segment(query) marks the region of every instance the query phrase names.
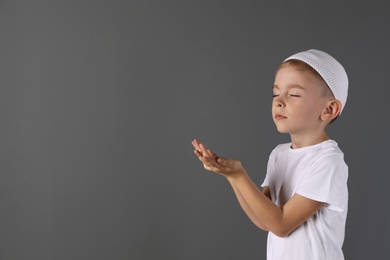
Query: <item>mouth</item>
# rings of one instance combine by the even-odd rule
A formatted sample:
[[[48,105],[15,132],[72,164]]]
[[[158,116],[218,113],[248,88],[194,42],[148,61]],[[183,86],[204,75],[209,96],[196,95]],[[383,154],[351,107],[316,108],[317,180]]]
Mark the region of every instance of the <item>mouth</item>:
[[[274,117],[275,120],[282,120],[288,118],[284,116],[279,114],[276,114]]]

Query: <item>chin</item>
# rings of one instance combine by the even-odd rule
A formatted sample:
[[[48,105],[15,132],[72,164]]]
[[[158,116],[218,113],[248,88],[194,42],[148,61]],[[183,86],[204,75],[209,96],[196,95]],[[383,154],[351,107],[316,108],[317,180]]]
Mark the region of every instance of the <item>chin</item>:
[[[284,134],[288,134],[290,132],[288,130],[281,127],[278,127],[277,125],[277,131],[280,133]]]

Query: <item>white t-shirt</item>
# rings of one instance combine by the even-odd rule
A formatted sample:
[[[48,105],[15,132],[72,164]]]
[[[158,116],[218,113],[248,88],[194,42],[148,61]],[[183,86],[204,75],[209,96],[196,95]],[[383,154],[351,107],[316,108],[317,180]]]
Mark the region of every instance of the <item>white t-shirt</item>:
[[[344,238],[348,204],[348,191],[347,187],[348,167],[344,161],[344,156],[335,141],[329,140],[315,145],[296,149],[292,149],[290,143],[277,146],[272,152],[269,159],[266,177],[261,187],[269,186],[272,200],[280,207],[286,203],[295,193],[310,199],[327,203],[318,212],[286,237],[282,238],[275,235],[270,231],[268,235],[267,260],[344,260],[342,249]]]

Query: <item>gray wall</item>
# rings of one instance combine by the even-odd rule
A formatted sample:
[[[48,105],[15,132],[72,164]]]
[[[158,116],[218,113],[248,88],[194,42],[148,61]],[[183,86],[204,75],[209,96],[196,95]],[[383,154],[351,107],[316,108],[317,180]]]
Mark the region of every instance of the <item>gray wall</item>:
[[[340,119],[329,128],[331,137],[337,140],[350,167],[350,204],[344,251],[347,259],[389,259],[388,165],[389,98],[390,23],[389,4],[381,1],[197,1],[64,1],[42,0],[36,1],[8,0],[0,3],[0,259],[216,259],[265,259],[266,234],[252,225],[240,208],[227,182],[222,177],[205,172],[194,155],[190,140],[198,137],[222,155],[241,159],[253,179],[259,184],[263,180],[269,153],[279,143],[289,141],[288,137],[277,132],[270,116],[271,90],[275,68],[288,55],[311,48],[322,49],[337,57],[345,67],[350,77],[350,91],[348,103]]]

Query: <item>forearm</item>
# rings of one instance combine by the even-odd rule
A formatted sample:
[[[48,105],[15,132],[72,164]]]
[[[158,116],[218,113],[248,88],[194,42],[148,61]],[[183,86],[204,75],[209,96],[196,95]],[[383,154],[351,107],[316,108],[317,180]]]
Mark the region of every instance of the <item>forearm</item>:
[[[250,219],[258,226],[263,229],[271,231],[277,234],[284,234],[283,225],[283,214],[282,210],[267,197],[263,193],[253,182],[249,177],[246,172],[242,172],[244,173],[234,176],[229,176],[228,180],[232,186],[239,201],[244,210],[247,214]]]
[[[261,223],[248,204],[237,187],[233,182],[230,182],[231,185],[239,203],[241,207],[246,214],[253,223],[258,227],[263,230],[268,231],[268,230],[265,225]]]
[[[252,221],[258,226],[273,233],[278,236],[283,237],[289,234],[311,217],[324,205],[324,202],[318,201],[302,196],[298,194],[294,194],[285,204],[280,207],[273,203],[269,198],[269,187],[265,188],[264,193],[253,183],[238,160],[218,157],[215,153],[209,150],[195,139],[192,143],[195,148],[194,152],[202,162],[205,169],[226,177],[232,186],[241,206]]]

